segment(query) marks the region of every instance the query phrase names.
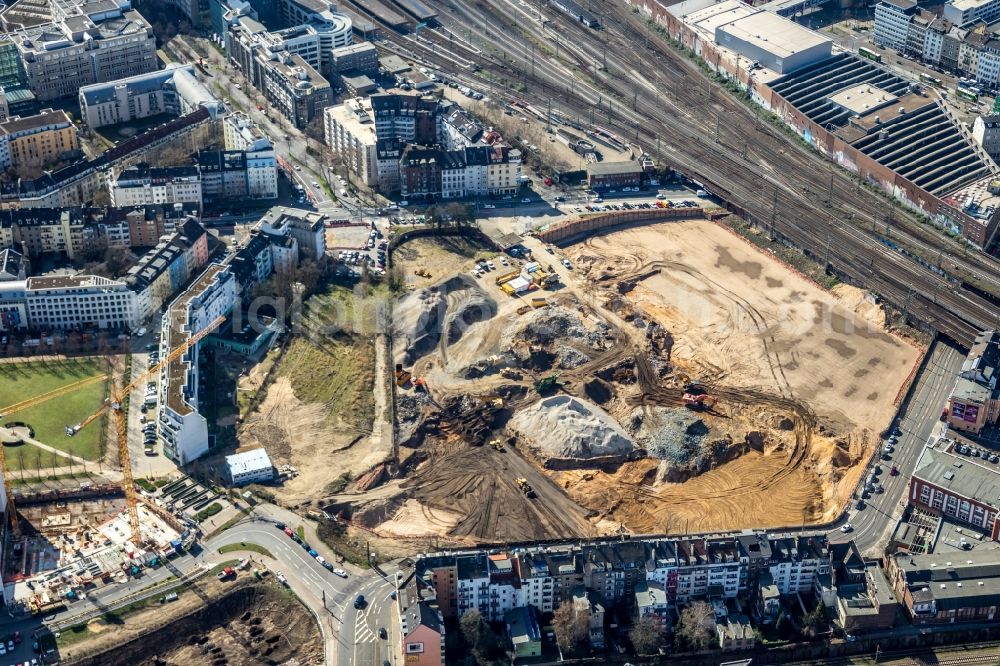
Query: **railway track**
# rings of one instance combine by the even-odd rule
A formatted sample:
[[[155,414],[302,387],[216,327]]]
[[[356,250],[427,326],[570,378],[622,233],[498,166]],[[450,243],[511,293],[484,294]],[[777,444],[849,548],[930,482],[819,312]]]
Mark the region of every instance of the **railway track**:
[[[885,218],[884,201],[761,122],[737,100],[719,91],[691,64],[653,36],[647,39],[630,15],[608,24],[606,45],[594,46],[594,33],[553,11],[545,13],[551,27],[535,26],[504,0],[492,3],[446,4],[465,28],[451,27],[451,35],[467,33],[465,42],[424,30],[419,41],[391,35],[393,43],[429,65],[451,70],[442,52],[451,49],[475,63],[481,71],[459,73],[455,78],[480,89],[497,88],[501,79],[527,87],[521,90],[504,89],[500,97],[516,97],[580,120],[589,116],[648,147],[667,141],[662,158],[682,171],[697,177],[752,221],[816,257],[825,257],[840,275],[877,293],[906,314],[966,346],[980,329],[1000,323],[997,304],[954,283],[961,279],[988,286],[1000,284],[1000,272],[994,259],[976,254],[960,257],[949,247],[938,250],[941,265],[965,265],[952,271],[952,282],[890,247],[862,226],[877,228]],[[892,229],[900,243],[926,248],[935,232],[910,233],[915,222],[896,210]],[[631,67],[635,61],[653,61],[656,84],[651,84]],[[541,52],[542,44],[560,53],[557,61]],[[590,73],[595,62],[607,61],[607,71]],[[816,192],[827,181],[828,207]],[[708,139],[717,125],[719,143]],[[725,113],[727,122],[712,122]],[[648,51],[636,44],[649,43]],[[479,39],[479,49],[470,43]]]

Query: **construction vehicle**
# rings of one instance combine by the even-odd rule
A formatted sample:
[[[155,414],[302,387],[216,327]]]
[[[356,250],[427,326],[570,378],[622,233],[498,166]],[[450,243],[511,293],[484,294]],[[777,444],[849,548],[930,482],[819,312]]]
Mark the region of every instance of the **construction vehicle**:
[[[498,451],[502,452],[506,451],[499,439],[495,439],[489,442],[490,446]]]
[[[519,315],[523,315],[532,310],[532,306],[528,305],[524,305],[517,308],[516,313]]]
[[[529,498],[533,498],[536,496],[534,490],[526,478],[521,477],[514,480],[520,490],[524,493],[525,496]]]
[[[522,379],[523,376],[522,373],[512,368],[505,367],[500,369],[499,373],[501,377],[509,379],[518,380]]]
[[[718,399],[716,396],[709,395],[704,387],[699,383],[695,381],[686,384],[682,398],[686,407],[698,411],[711,408],[717,403]]]
[[[531,306],[534,308],[539,308],[548,306],[548,300],[544,297],[535,297],[531,299]]]
[[[397,386],[402,387],[411,381],[412,377],[411,373],[403,369],[403,365],[397,362],[395,369],[395,379]]]
[[[428,392],[426,382],[424,378],[417,378],[413,380],[413,386],[415,390],[423,392]]]
[[[557,389],[560,385],[558,374],[553,374],[546,377],[542,378],[535,382],[535,388],[538,393],[543,394]]]
[[[430,278],[431,274],[425,269],[421,267],[414,270],[414,274],[421,277]]]
[[[500,275],[496,277],[495,282],[497,286],[499,286],[516,278],[521,274],[521,271],[518,269]]]
[[[217,575],[218,580],[225,580],[236,577],[236,571],[233,567],[227,566],[221,571]]]

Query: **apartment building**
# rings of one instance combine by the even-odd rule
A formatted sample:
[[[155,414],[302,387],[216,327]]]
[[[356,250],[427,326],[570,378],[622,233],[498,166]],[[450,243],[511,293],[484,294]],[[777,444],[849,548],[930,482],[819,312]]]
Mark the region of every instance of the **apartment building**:
[[[204,455],[209,448],[207,420],[199,411],[199,343],[191,345],[185,353],[162,368],[159,386],[159,401],[160,405],[157,430],[165,455],[176,464],[183,466]],[[161,357],[166,358],[171,351],[185,344],[219,317],[228,315],[236,303],[237,291],[236,281],[228,266],[216,263],[211,265],[180,295],[172,302],[162,321],[160,348]]]
[[[62,253],[72,260],[94,242],[105,241],[108,245],[135,248],[145,248],[155,245],[161,236],[174,231],[178,224],[198,212],[197,206],[175,204],[171,206],[103,207],[36,208],[0,210],[0,248],[15,247],[22,249],[32,258],[46,253]]]
[[[887,558],[886,573],[900,602],[914,624],[928,624],[964,622],[996,622],[1000,608],[1000,564],[994,551],[977,549],[971,552],[948,554],[921,555],[897,554]]]
[[[326,215],[308,210],[277,206],[270,209],[261,219],[258,226],[262,233],[275,237],[289,237],[295,240],[300,254],[296,259],[308,259],[319,262],[326,254],[326,240],[325,225],[328,219]]]
[[[171,167],[159,168],[143,163],[124,170],[114,179],[109,181],[109,189],[112,203],[116,206],[159,205],[179,203],[201,205],[203,200],[202,184],[199,169],[195,167]]]
[[[986,116],[979,116],[975,119],[972,130],[973,137],[995,161],[1000,159],[1000,115],[991,114]]]
[[[63,208],[83,205],[94,200],[95,195],[108,187],[108,174],[145,162],[155,162],[163,152],[177,148],[194,152],[211,140],[218,132],[217,123],[206,109],[202,108],[126,140],[93,159],[78,161],[60,170],[45,174],[33,180],[21,180],[15,183],[0,184],[0,207],[35,208]]]
[[[199,152],[196,158],[198,171],[202,181],[202,193],[206,201],[275,199],[278,195],[277,163],[274,151],[267,143],[267,148],[250,151],[244,150],[212,150]]]
[[[1000,20],[1000,0],[953,0],[945,4],[942,13],[943,18],[958,26],[967,26],[974,23],[981,22],[988,24]]]
[[[12,248],[9,247],[0,251],[0,282],[26,280],[28,269],[28,260],[23,255]]]
[[[365,184],[375,188],[381,192],[389,192],[381,181],[377,157],[377,144],[378,140],[370,98],[354,98],[345,101],[343,104],[329,107],[324,110],[324,128],[325,142],[355,176]]]
[[[774,583],[782,595],[795,594],[811,590],[816,576],[830,574],[830,548],[825,538],[811,537],[792,537],[771,539],[771,560],[768,569]]]
[[[340,74],[347,73],[354,73],[371,76],[376,76],[379,70],[378,51],[371,42],[362,42],[362,43],[343,46],[333,49],[331,53],[331,67],[333,71]]]
[[[35,330],[65,330],[88,327],[105,329],[130,330],[139,325],[135,295],[124,282],[91,275],[30,277],[23,281],[4,282],[0,288],[0,312],[19,312],[16,322],[8,317],[0,317],[3,330],[10,328],[29,328]]]
[[[158,67],[155,38],[151,26],[138,11],[132,10],[129,0],[58,0],[50,3],[54,20],[49,23],[20,28],[9,35],[18,51],[29,87],[38,100],[45,101],[76,95],[80,87],[155,71]]]
[[[137,294],[136,303],[139,320],[144,321],[154,314],[198,272],[207,264],[209,256],[208,234],[202,225],[194,218],[188,218],[174,232],[164,236],[157,245],[142,256],[128,271],[125,281],[129,288]]]
[[[94,128],[123,123],[161,114],[180,116],[201,108],[207,109],[214,120],[225,113],[225,106],[197,77],[194,66],[175,63],[168,63],[165,69],[116,80],[81,87],[78,94],[81,116],[89,127]]]
[[[957,455],[950,447],[947,440],[939,440],[935,445],[926,447],[921,454],[911,475],[909,498],[910,503],[941,513],[983,532],[994,540],[1000,541],[1000,522],[996,519],[1000,511],[1000,473],[980,458]]]
[[[874,41],[879,46],[905,52],[907,44],[910,24],[913,18],[919,11],[917,3],[912,0],[883,0],[875,6],[875,26]]]
[[[438,147],[426,147],[410,144],[403,149],[399,162],[400,195],[406,198],[433,200],[462,198],[476,196],[496,196],[515,194],[520,186],[520,174],[521,156],[520,151],[503,145],[483,146],[471,146],[451,151]]]
[[[38,114],[23,118],[16,116],[9,118],[0,124],[0,168],[37,168],[52,164],[60,160],[74,159],[80,156],[80,150],[77,129],[65,111],[59,110],[45,109]]]
[[[958,430],[978,434],[989,424],[997,424],[1000,420],[1000,387],[997,382],[1000,378],[1000,331],[995,329],[985,331],[977,336],[964,362],[955,386],[949,398],[946,419],[949,427]]]

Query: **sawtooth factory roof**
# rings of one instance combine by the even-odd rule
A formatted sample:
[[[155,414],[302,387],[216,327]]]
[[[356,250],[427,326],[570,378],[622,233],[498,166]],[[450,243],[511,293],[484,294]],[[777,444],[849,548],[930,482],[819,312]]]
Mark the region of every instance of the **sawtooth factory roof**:
[[[862,152],[928,192],[940,196],[990,174],[992,168],[987,158],[960,129],[954,120],[934,98],[925,96],[917,85],[871,62],[846,53],[842,53],[775,80],[771,85],[774,90],[812,121],[832,132]]]

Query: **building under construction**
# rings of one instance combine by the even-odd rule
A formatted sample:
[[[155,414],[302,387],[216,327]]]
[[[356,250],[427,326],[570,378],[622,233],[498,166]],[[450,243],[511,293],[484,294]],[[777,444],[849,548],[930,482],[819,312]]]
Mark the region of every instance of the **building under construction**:
[[[4,599],[8,607],[33,614],[40,614],[63,608],[101,586],[125,582],[150,567],[157,567],[186,549],[194,539],[193,532],[169,513],[155,506],[144,503],[138,505],[140,536],[137,545],[132,538],[131,521],[121,489],[116,483],[79,488],[56,498],[35,497],[19,499],[18,508],[23,525],[31,526],[9,541],[4,573]]]

